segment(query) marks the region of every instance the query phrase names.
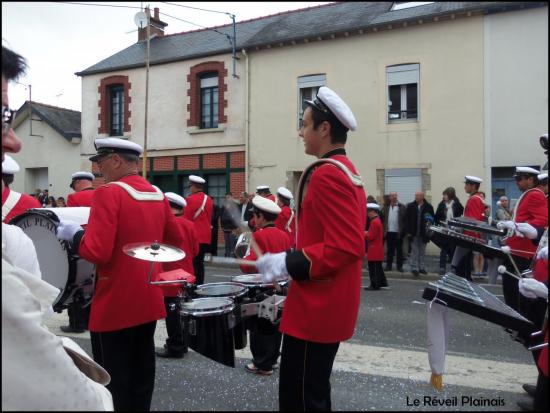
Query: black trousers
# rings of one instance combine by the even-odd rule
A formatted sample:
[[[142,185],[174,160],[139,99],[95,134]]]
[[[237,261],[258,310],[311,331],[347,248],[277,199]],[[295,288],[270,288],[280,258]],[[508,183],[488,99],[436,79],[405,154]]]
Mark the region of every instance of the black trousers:
[[[204,244],[200,243],[199,246],[199,251],[197,255],[193,259],[193,265],[196,278],[196,285],[200,285],[204,283],[204,254],[210,250],[210,244]]]
[[[455,269],[455,274],[470,281],[473,281],[471,277],[471,273],[473,256],[473,252],[471,251],[465,255]]]
[[[402,269],[404,259],[403,258],[403,241],[398,232],[386,232],[386,244],[387,248],[386,265],[389,270],[391,270],[394,256],[396,251],[396,264],[398,270]]]
[[[224,256],[227,257],[231,257],[231,258],[235,257],[234,252],[237,238],[231,230],[227,231],[228,230],[224,230],[225,253]]]
[[[188,352],[188,347],[185,342],[183,330],[183,323],[181,322],[180,309],[180,305],[181,299],[177,297],[164,297],[164,299],[167,316],[165,320],[166,322],[167,337],[165,346],[167,350],[180,354]]]
[[[156,326],[156,321],[128,328],[109,332],[90,332],[94,360],[107,370],[111,377],[111,382],[106,387],[112,394],[115,411],[149,411],[151,403],[155,380],[155,357],[154,334]]]
[[[537,411],[548,411],[548,377],[543,375],[539,370],[534,401],[534,409]]]
[[[81,292],[77,291],[74,297],[74,301],[68,306],[69,326],[76,330],[88,330],[88,325],[90,313],[90,306],[84,307],[85,300]]]
[[[331,394],[330,377],[335,357],[339,347],[339,342],[327,344],[321,343],[316,343],[299,339],[285,334],[283,340],[281,359],[279,389],[279,411],[304,411],[308,410],[325,411],[331,411]]]
[[[504,274],[502,276],[502,285],[504,300],[507,305],[511,307],[515,310],[519,312],[520,303],[520,298],[521,294],[519,292],[518,280],[508,275]],[[529,268],[530,264],[530,260],[526,258],[517,256],[513,256],[514,261],[520,272],[521,272]],[[506,267],[509,272],[516,274],[516,272],[512,264],[506,261]]]
[[[380,287],[384,287],[388,286],[387,279],[386,279],[382,264],[382,261],[368,261],[368,266],[370,281],[371,282],[370,286],[375,289],[379,289]]]
[[[280,348],[283,334],[278,331],[278,325],[274,325],[268,320],[258,318],[250,328],[250,348],[253,358],[253,363],[258,369],[266,371],[272,370],[272,366],[275,365],[280,354]]]

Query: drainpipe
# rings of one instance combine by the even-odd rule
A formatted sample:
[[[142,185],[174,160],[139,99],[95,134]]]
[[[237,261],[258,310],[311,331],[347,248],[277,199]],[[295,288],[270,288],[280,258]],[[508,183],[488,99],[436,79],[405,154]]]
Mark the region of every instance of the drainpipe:
[[[244,112],[245,116],[244,124],[245,134],[245,191],[248,192],[249,188],[249,162],[250,156],[249,152],[250,148],[249,141],[249,102],[250,98],[249,93],[249,58],[247,53],[245,49],[242,49],[242,53],[245,58],[245,85],[244,102],[245,108]]]

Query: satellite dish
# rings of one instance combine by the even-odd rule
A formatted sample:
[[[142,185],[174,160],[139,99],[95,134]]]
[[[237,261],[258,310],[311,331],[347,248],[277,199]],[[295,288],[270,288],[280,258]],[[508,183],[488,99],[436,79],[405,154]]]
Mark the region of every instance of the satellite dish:
[[[142,29],[146,27],[148,22],[148,17],[146,13],[142,11],[137,13],[136,14],[134,17],[134,21],[137,27]]]

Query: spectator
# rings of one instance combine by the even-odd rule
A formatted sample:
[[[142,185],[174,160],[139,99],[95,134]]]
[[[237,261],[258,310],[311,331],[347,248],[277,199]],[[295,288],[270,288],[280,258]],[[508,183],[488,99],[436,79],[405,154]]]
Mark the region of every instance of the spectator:
[[[42,207],[46,207],[46,206],[48,203],[49,193],[48,189],[45,189],[39,196],[38,200],[42,206]]]
[[[456,196],[456,190],[452,187],[447,187],[442,194],[442,200],[439,204],[436,211],[435,218],[436,225],[445,225],[448,220],[453,218],[462,216],[464,208]],[[451,261],[455,250],[454,245],[447,242],[442,242],[440,245],[439,274],[442,275],[446,273],[446,263]]]
[[[429,221],[433,222],[434,212],[432,205],[425,200],[423,191],[415,192],[415,200],[407,205],[406,209],[405,228],[405,232],[411,239],[411,253],[410,262],[412,275],[417,277],[421,274],[427,274],[425,267],[425,248],[429,240],[427,234],[426,228]]]
[[[58,197],[56,202],[56,206],[59,207],[65,207],[67,206],[65,201],[64,197]]]
[[[210,252],[211,256],[217,256],[218,242],[219,222],[221,210],[220,206],[216,204],[216,200],[210,196],[212,200],[213,207],[211,221],[211,237]]]
[[[54,196],[48,196],[46,205],[44,207],[53,208],[57,207],[57,202]]]
[[[509,201],[507,197],[502,195],[497,203],[497,210],[495,214],[496,220],[499,221],[506,221],[511,220],[511,212],[509,209]]]
[[[239,203],[241,212],[241,221],[246,225],[248,225],[248,221],[252,218],[253,212],[253,205],[249,198],[249,194],[246,192],[241,192],[239,199]]]
[[[231,192],[227,192],[224,203],[221,208],[220,217],[221,226],[224,234],[225,252],[224,257],[234,257],[234,252],[236,241],[236,229],[238,228],[231,216],[231,209],[236,209],[236,205],[231,205],[237,202],[234,200]]]
[[[404,204],[398,202],[398,194],[392,191],[389,195],[389,202],[384,205],[382,216],[383,216],[384,237],[386,241],[386,266],[385,271],[391,271],[394,254],[396,254],[396,264],[398,272],[403,272],[403,246],[402,237],[405,225],[405,218],[406,208]]]

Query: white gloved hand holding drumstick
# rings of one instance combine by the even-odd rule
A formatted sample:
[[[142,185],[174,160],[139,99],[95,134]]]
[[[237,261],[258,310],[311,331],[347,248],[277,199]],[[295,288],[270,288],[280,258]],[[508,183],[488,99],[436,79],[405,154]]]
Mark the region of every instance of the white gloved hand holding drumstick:
[[[273,282],[277,280],[284,280],[289,276],[286,265],[286,252],[271,254],[273,253],[267,253],[257,259],[256,263],[256,267],[262,276],[262,280],[266,283]]]

